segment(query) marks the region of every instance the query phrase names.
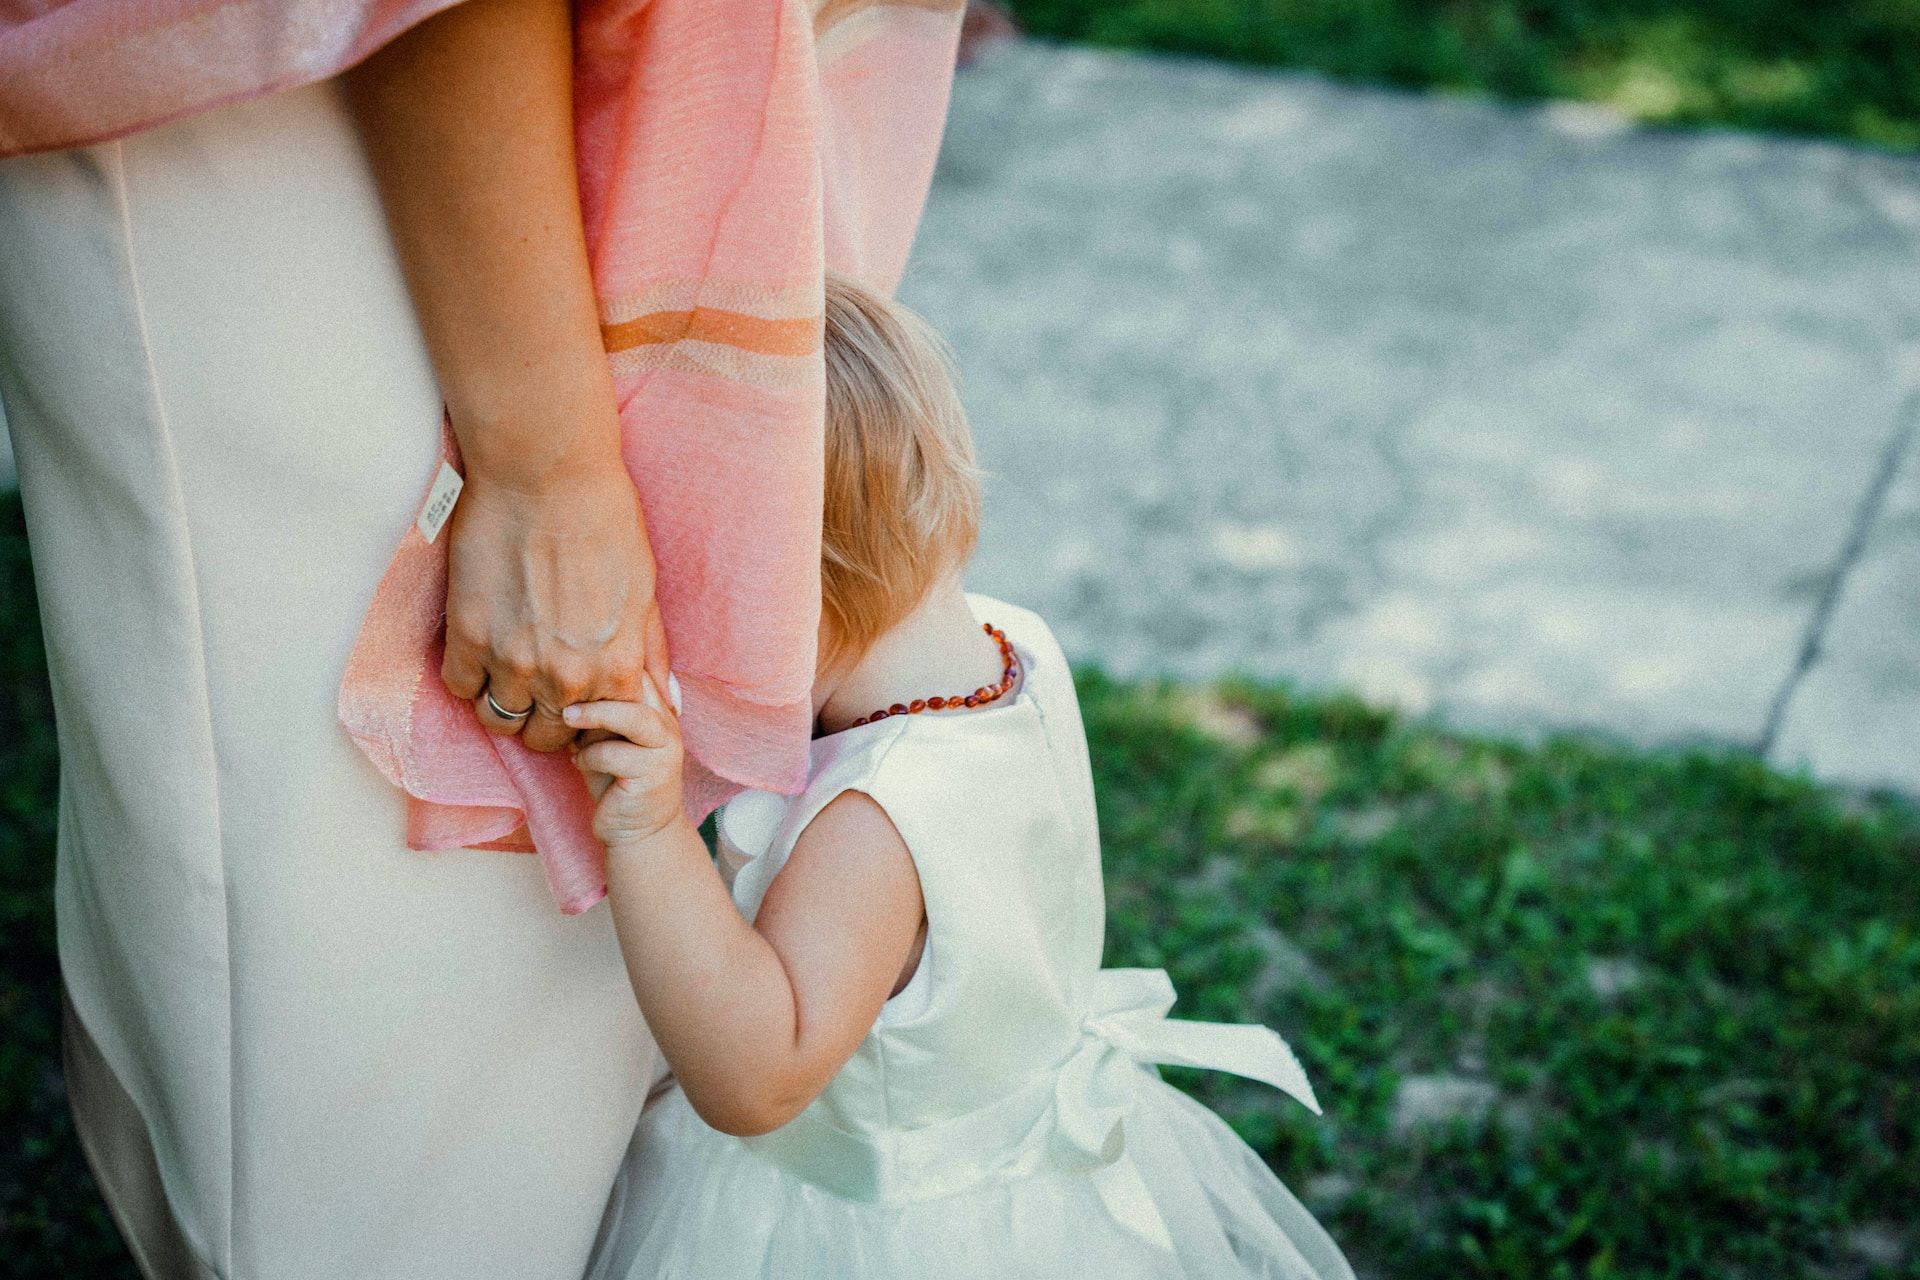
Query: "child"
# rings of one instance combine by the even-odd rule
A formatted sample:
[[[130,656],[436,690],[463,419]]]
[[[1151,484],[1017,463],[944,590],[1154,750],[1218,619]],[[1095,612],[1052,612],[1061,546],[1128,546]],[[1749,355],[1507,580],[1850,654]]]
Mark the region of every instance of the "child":
[[[937,340],[909,314],[845,281],[830,280],[827,301],[827,430],[821,650],[809,784],[799,797],[749,791],[720,814],[720,872],[680,805],[680,736],[664,695],[568,708],[569,724],[616,734],[577,753],[598,797],[596,832],[607,843],[611,906],[633,987],[674,1075],[672,1086],[645,1109],[608,1209],[590,1276],[598,1280],[898,1277],[1274,1277],[1352,1280],[1349,1266],[1319,1224],[1218,1117],[1159,1079],[1156,1062],[1231,1071],[1281,1088],[1318,1112],[1311,1090],[1287,1046],[1267,1028],[1168,1020],[1174,993],[1162,970],[1102,969],[1103,895],[1089,760],[1068,664],[1035,615],[961,590],[979,511],[971,445]]]

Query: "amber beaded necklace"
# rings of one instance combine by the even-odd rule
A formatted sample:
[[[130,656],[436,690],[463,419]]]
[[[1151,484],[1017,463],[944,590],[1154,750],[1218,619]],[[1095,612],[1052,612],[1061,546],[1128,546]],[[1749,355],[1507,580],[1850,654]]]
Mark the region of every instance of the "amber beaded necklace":
[[[1004,696],[1013,686],[1019,674],[1019,660],[1003,631],[983,622],[983,630],[996,641],[1003,659],[1003,676],[995,686],[978,688],[971,695],[939,696],[914,700],[910,703],[896,703],[853,721],[849,727],[855,727],[894,716],[965,707],[970,708],[988,704]]]

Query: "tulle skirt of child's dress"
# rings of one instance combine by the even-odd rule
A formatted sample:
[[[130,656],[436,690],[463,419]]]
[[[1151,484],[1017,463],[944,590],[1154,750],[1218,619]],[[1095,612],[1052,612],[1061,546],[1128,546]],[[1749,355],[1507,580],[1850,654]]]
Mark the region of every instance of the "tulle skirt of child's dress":
[[[979,1280],[1029,1276],[1036,1280],[1234,1280],[1352,1280],[1353,1272],[1327,1232],[1218,1116],[1156,1078],[1142,1082],[1138,1104],[1125,1120],[1126,1149],[1166,1230],[1158,1243],[1120,1221],[1086,1171],[1055,1169],[985,1183],[944,1197],[893,1204],[851,1200],[812,1184],[702,1122],[676,1088],[647,1107],[617,1183],[587,1280]]]

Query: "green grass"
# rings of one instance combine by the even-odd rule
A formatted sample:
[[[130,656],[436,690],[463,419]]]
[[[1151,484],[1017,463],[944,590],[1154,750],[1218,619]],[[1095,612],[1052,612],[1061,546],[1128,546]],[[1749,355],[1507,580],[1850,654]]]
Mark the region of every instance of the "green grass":
[[[1344,80],[1528,99],[1557,98],[1608,103],[1643,121],[1673,124],[1715,124],[1848,138],[1900,150],[1920,150],[1920,0],[1418,0],[1008,0],[1023,25],[1035,35],[1121,47],[1194,53],[1256,64],[1313,69]]]
[[[1896,800],[1862,798],[1782,776],[1740,755],[1646,753],[1577,738],[1529,748],[1444,733],[1347,699],[1230,683],[1208,690],[1123,684],[1082,673],[1108,859],[1111,963],[1169,967],[1186,1016],[1269,1020],[1296,1045],[1328,1110],[1319,1121],[1267,1089],[1201,1073],[1170,1073],[1224,1113],[1311,1203],[1369,1275],[1396,1280],[1593,1277],[1785,1280],[1795,1277],[1920,1278],[1920,812]],[[56,1078],[57,987],[49,909],[56,763],[17,499],[0,502],[0,585],[12,607],[0,635],[0,803],[0,949],[0,1276],[131,1276],[74,1149]],[[1485,1083],[1498,1097],[1485,1115],[1396,1133],[1393,1103],[1404,1079],[1441,1073]],[[1898,1244],[1905,1260],[1875,1270],[1848,1248],[1861,1230]],[[1613,994],[1595,990],[1595,972],[1616,978]]]
[[[1352,1251],[1385,1277],[1421,1278],[1920,1276],[1920,813],[1894,799],[1863,799],[1783,776],[1740,754],[1649,753],[1568,737],[1532,749],[1438,732],[1354,702],[1231,683],[1208,692],[1123,685],[1086,673],[1081,682],[1101,796],[1110,898],[1110,962],[1168,966],[1184,996],[1178,1014],[1266,1019],[1294,1040],[1329,1112],[1324,1122],[1257,1089],[1202,1075],[1181,1078],[1220,1110],[1302,1190],[1333,1174],[1354,1189],[1345,1197],[1309,1197]],[[1492,1086],[1497,1098],[1486,1116],[1396,1135],[1392,1101],[1405,1078],[1449,1074]],[[1845,1243],[1862,1229],[1903,1241],[1905,1261],[1872,1271]],[[1314,964],[1310,980],[1289,982],[1262,928],[1276,925]],[[1636,979],[1608,993],[1607,975]]]

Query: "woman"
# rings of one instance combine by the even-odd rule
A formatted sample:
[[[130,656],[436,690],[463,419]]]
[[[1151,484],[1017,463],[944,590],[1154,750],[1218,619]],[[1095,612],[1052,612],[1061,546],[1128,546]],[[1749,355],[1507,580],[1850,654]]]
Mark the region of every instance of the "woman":
[[[337,6],[188,3],[149,43],[157,58],[204,38],[206,77],[230,77],[234,49],[259,62],[245,83],[193,84],[167,74],[78,77],[93,46],[58,27],[62,9],[0,36],[0,75],[0,150],[42,150],[0,165],[0,391],[14,439],[48,638],[63,765],[57,902],[69,1017],[69,1085],[82,1140],[134,1255],[149,1276],[561,1277],[579,1274],[654,1061],[602,911],[562,917],[534,859],[489,852],[416,853],[407,849],[411,805],[458,795],[403,796],[335,722],[335,698],[364,614],[440,460],[443,402],[466,481],[447,528],[445,657],[430,668],[488,731],[550,753],[571,740],[558,714],[570,702],[632,693],[643,667],[665,674],[669,630],[697,655],[703,617],[744,617],[739,592],[662,616],[647,528],[670,531],[663,548],[722,583],[732,532],[635,468],[634,384],[609,375],[593,274],[575,172],[581,50],[564,0],[369,5],[353,32],[318,31]],[[132,103],[106,143],[67,147],[46,122],[78,90]],[[914,162],[894,176],[894,271],[932,158],[924,104],[945,85],[922,76]],[[671,359],[637,373],[654,397],[678,394]],[[660,224],[647,233],[721,245],[721,231]],[[789,624],[752,637],[764,649],[802,630]],[[818,386],[790,378],[779,393],[797,404]],[[957,14],[935,5],[945,41]]]

